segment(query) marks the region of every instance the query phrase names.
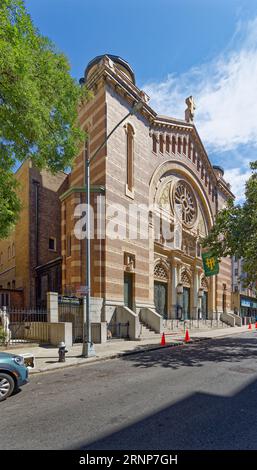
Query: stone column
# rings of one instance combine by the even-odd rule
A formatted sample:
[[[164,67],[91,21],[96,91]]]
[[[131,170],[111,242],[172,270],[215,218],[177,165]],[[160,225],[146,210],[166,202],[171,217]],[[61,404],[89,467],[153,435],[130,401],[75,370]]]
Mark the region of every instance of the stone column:
[[[172,303],[171,310],[171,318],[176,319],[177,313],[177,285],[178,281],[177,268],[177,263],[174,261],[172,261],[172,268],[171,287],[171,305]]]
[[[154,213],[152,213],[152,217],[149,223],[149,242],[148,240],[149,246],[149,277],[148,275],[149,281],[149,302],[155,309],[154,302],[154,235],[155,237],[154,231],[154,227],[152,218],[154,217]]]
[[[58,323],[58,293],[54,292],[47,292],[47,321],[51,323]]]
[[[198,296],[199,289],[200,285],[200,271],[198,267],[195,267],[194,274],[193,296],[193,318],[196,319],[198,318],[198,309],[201,308],[201,300]]]
[[[177,293],[177,303],[178,307],[181,307],[181,319],[183,316],[183,292],[181,293]],[[177,286],[181,281],[181,273],[182,267],[181,263],[178,262],[177,267]]]
[[[216,314],[215,295],[215,276],[210,276],[212,277],[209,277],[208,300],[208,307],[209,319],[217,319]]]

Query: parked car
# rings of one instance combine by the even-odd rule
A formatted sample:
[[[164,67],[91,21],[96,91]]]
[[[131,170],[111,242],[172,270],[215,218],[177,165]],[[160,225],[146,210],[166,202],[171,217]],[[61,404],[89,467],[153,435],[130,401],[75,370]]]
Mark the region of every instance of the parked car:
[[[24,357],[16,355],[3,352],[0,352],[0,402],[4,400],[12,394],[16,390],[20,387],[28,382],[28,370],[24,363]]]

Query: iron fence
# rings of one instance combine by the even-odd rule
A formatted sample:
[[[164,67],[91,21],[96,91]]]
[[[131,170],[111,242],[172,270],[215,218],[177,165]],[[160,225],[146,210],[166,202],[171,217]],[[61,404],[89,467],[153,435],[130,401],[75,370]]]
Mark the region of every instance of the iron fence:
[[[113,338],[129,338],[129,322],[124,323],[118,322],[120,323],[107,323],[107,339],[109,340]]]
[[[59,299],[58,306],[58,322],[72,322],[72,337],[73,343],[79,343],[83,342],[84,332],[83,309],[82,299],[76,299],[66,300]]]
[[[2,326],[2,343],[5,343],[7,345],[11,345],[17,343],[24,343],[31,342],[35,339],[33,335],[36,331],[36,326],[47,322],[47,313],[45,310],[37,309],[18,309],[10,307],[2,309],[1,314],[0,323]],[[39,337],[38,333],[36,336]],[[39,330],[38,326],[37,330]],[[42,330],[41,326],[40,330]]]

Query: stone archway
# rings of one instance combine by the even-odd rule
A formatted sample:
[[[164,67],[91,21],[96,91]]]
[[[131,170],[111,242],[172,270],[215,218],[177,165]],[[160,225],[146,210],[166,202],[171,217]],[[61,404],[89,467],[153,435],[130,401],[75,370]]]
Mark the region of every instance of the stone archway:
[[[155,264],[154,271],[154,302],[156,311],[165,319],[168,317],[168,286],[169,274],[167,266],[161,261],[159,261]]]
[[[190,274],[188,270],[184,269],[181,274],[181,284],[183,285],[182,304],[182,315],[184,320],[190,319],[191,317],[191,307],[192,289],[191,291],[192,285],[192,279]]]

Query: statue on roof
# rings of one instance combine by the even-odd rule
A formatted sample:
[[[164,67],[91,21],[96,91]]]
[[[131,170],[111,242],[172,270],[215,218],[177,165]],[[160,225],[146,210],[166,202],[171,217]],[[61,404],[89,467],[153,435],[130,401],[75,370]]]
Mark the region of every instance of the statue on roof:
[[[193,96],[188,96],[190,97],[186,98],[185,102],[187,106],[187,108],[185,111],[185,120],[190,123],[193,123],[195,110],[196,108]]]

